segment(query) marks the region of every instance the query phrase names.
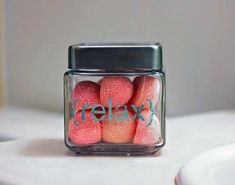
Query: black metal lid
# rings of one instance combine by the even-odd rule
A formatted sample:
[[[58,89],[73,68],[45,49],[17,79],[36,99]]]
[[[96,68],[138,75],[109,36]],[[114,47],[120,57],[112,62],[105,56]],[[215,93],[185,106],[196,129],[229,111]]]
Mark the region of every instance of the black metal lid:
[[[73,45],[69,47],[69,58],[68,67],[69,69],[90,70],[162,70],[162,49],[160,43],[134,43],[102,44],[89,44],[83,43],[81,44]]]

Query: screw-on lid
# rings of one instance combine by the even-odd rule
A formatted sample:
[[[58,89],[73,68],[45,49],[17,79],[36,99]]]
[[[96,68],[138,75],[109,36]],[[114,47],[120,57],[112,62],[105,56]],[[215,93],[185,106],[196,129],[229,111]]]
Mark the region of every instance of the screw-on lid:
[[[156,43],[130,43],[108,44],[88,44],[84,43],[82,44],[73,45],[69,47],[69,58],[68,67],[69,69],[90,70],[162,70],[162,49],[160,44]]]

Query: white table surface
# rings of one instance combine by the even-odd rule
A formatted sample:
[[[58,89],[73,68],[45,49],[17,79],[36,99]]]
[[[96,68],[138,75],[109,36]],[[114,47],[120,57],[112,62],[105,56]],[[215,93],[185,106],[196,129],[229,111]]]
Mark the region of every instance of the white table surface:
[[[201,152],[216,147],[235,142],[235,111],[220,111],[200,114],[182,117],[167,119],[167,144],[157,156],[137,157],[77,156],[65,147],[63,141],[63,115],[28,109],[10,107],[0,110],[0,185],[49,185],[53,184],[60,185],[80,184],[85,185],[97,184],[104,185],[121,185],[152,185],[156,184],[163,185],[173,185],[175,177],[180,167],[187,161]]]

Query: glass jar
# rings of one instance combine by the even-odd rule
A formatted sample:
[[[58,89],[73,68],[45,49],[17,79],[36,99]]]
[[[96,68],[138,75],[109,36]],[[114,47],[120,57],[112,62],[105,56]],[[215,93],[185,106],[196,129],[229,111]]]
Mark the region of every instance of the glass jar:
[[[79,154],[99,154],[130,155],[142,155],[153,154],[161,148],[165,143],[165,75],[162,69],[162,49],[160,44],[149,43],[136,44],[83,44],[73,45],[69,47],[69,59],[68,66],[69,70],[64,75],[64,113],[65,145],[73,151]]]

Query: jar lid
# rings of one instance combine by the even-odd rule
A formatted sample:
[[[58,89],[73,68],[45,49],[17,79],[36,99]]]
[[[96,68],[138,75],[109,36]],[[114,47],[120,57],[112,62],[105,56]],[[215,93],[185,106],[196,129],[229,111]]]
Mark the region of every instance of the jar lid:
[[[162,70],[162,49],[160,43],[126,43],[98,44],[94,43],[94,44],[83,43],[81,44],[73,45],[69,47],[69,58],[68,67],[69,69],[90,70]]]

